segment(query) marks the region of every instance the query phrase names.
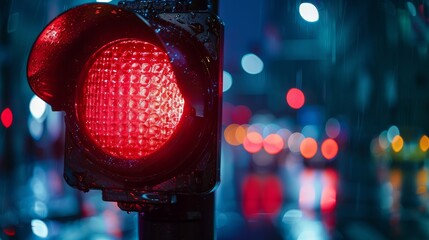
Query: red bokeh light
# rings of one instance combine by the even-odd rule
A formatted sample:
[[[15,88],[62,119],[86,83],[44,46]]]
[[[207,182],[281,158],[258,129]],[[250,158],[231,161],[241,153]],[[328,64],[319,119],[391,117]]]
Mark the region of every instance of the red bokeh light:
[[[14,228],[10,227],[8,228],[4,228],[3,230],[4,234],[10,237],[12,237],[16,235],[16,230]]]
[[[262,195],[262,205],[264,212],[272,216],[276,216],[280,211],[283,201],[282,181],[276,176],[269,176],[265,181],[263,188]]]
[[[263,146],[266,152],[270,154],[276,154],[280,152],[283,148],[284,147],[284,143],[283,139],[280,135],[276,134],[270,134],[265,138],[263,142]]]
[[[338,145],[336,141],[332,139],[327,139],[322,143],[321,148],[322,155],[327,159],[330,160],[336,157],[338,153]]]
[[[243,189],[243,202],[242,204],[244,216],[249,219],[255,218],[259,216],[263,216],[274,217],[278,215],[281,209],[283,202],[283,186],[281,181],[278,176],[272,175],[264,177],[254,175],[250,175],[244,179],[243,186],[242,191]]]
[[[13,120],[13,115],[12,111],[8,108],[7,108],[3,110],[1,114],[1,121],[5,128],[9,128],[12,124]]]
[[[320,207],[322,211],[329,212],[334,210],[336,206],[337,189],[337,185],[338,177],[335,171],[329,170],[323,172],[323,180],[324,186],[322,190],[320,202]]]
[[[81,85],[78,97],[78,112],[80,120],[91,140],[106,153],[112,156],[124,159],[138,159],[151,154],[159,149],[168,141],[175,131],[181,119],[184,109],[184,99],[178,87],[174,73],[167,54],[153,44],[136,40],[123,40],[106,46],[95,54],[94,61],[90,66]]]
[[[247,152],[248,151],[250,153],[255,153],[261,150],[261,149],[263,145],[263,139],[261,135],[257,132],[249,132],[243,142],[243,146]]]
[[[234,108],[231,113],[231,118],[233,122],[233,123],[240,124],[240,125],[249,123],[250,118],[252,117],[252,113],[250,109],[246,106],[241,105],[234,107]]]
[[[294,109],[299,109],[304,105],[305,101],[305,97],[303,92],[299,89],[295,88],[291,88],[288,92],[286,96],[286,100],[289,106]]]
[[[260,197],[259,192],[261,188],[261,183],[259,178],[255,176],[250,176],[246,178],[245,179],[243,185],[243,212],[246,217],[249,218],[255,217],[260,211],[259,199]]]

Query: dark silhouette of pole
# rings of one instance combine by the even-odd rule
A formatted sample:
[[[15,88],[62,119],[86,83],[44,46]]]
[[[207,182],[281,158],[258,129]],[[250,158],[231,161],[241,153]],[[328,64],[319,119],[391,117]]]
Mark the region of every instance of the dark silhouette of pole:
[[[204,239],[205,240],[215,239],[214,214],[214,192],[206,195],[178,195],[176,203],[172,204],[166,204],[157,208],[157,209],[139,214],[138,218],[139,232],[139,239],[148,240],[152,239],[163,240],[173,239],[182,240]]]

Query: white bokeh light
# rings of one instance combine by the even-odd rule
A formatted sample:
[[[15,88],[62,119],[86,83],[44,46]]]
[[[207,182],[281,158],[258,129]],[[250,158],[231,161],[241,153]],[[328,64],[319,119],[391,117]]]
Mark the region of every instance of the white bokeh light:
[[[35,236],[42,238],[47,238],[48,234],[48,228],[46,224],[42,221],[37,219],[33,219],[31,222],[32,231]]]
[[[29,105],[29,109],[31,114],[36,120],[40,120],[44,115],[46,111],[47,107],[47,104],[41,99],[38,96],[34,95],[31,100]]]
[[[305,21],[310,22],[317,22],[319,19],[319,14],[318,10],[315,5],[314,5],[310,3],[301,3],[299,7],[299,12],[301,16]]]
[[[242,67],[244,70],[245,71],[250,74],[258,74],[262,72],[264,67],[264,64],[262,60],[256,55],[252,53],[247,53],[249,54],[246,54],[242,57],[241,62]]]
[[[233,83],[232,75],[226,71],[223,71],[223,92],[224,92],[228,91],[231,87]]]

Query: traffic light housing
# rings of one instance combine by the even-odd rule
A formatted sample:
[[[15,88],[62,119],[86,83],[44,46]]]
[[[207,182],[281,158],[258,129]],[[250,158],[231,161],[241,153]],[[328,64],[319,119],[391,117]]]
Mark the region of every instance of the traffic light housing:
[[[141,2],[121,2],[119,6],[104,4],[89,4],[70,9],[53,20],[38,37],[29,56],[27,73],[30,86],[37,95],[52,106],[53,110],[65,112],[66,131],[64,176],[68,184],[81,190],[101,189],[104,200],[117,202],[122,209],[129,211],[143,211],[149,205],[174,202],[176,194],[204,194],[213,191],[219,180],[221,96],[222,92],[223,25],[217,16],[204,9],[196,11],[181,1],[161,1],[162,8],[152,3],[151,8]],[[165,2],[176,2],[169,5]]]

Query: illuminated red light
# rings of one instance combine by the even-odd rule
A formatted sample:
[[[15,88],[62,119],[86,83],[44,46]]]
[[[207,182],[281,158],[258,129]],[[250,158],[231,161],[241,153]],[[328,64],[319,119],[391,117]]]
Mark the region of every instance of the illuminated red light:
[[[162,147],[174,133],[178,126],[184,110],[184,99],[180,91],[167,54],[153,44],[137,40],[121,40],[105,46],[94,55],[78,91],[77,102],[79,119],[90,138],[104,152],[112,156],[124,159],[138,159],[150,155]]]
[[[5,128],[9,128],[12,124],[13,120],[13,116],[12,111],[8,108],[7,108],[3,110],[1,114],[1,121]]]
[[[330,160],[336,157],[338,153],[338,145],[336,141],[332,139],[327,139],[322,143],[321,148],[322,155],[327,159]]]
[[[294,109],[299,109],[304,105],[305,101],[305,97],[303,92],[299,89],[295,88],[291,88],[288,92],[286,96],[286,100],[289,106]]]

